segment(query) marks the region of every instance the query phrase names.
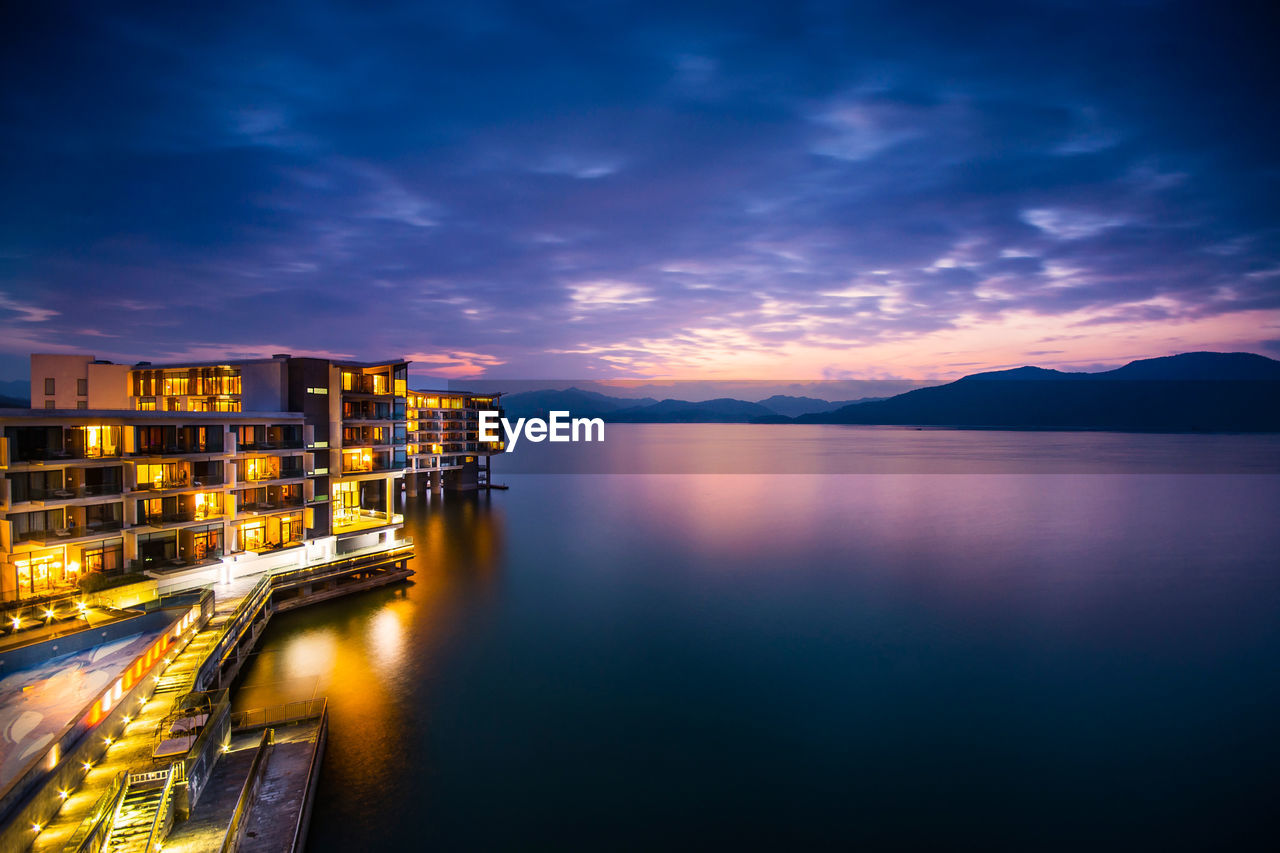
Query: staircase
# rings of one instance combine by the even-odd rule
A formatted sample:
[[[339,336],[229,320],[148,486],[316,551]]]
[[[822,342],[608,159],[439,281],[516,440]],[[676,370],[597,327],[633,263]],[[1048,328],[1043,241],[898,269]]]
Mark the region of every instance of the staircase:
[[[153,695],[185,694],[191,691],[191,685],[195,675],[191,672],[184,672],[174,675],[163,675],[158,679]]]
[[[152,777],[140,785],[127,783],[112,819],[111,828],[101,849],[102,853],[150,853],[157,850],[172,826],[175,774],[175,765],[171,765],[161,778],[163,784],[157,784],[156,773],[144,775]]]
[[[123,853],[127,851],[145,851],[158,813],[164,798],[164,787],[152,787],[144,790],[130,789],[126,791],[115,816],[110,833],[103,847],[103,853]]]

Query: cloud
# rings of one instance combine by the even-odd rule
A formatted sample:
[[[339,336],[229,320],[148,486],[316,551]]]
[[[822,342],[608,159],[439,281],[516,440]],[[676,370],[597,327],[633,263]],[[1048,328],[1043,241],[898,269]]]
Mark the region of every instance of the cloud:
[[[1073,240],[1095,236],[1110,228],[1120,227],[1128,223],[1127,218],[1119,214],[1059,209],[1038,208],[1022,211],[1023,220],[1056,239]]]
[[[1280,323],[1280,216],[1276,209],[1280,128],[1255,83],[1280,69],[1261,20],[1186,7],[1115,6],[1106,25],[1072,4],[997,4],[988,8],[869,6],[852,15],[795,4],[738,6],[732,16],[698,3],[649,5],[641,26],[624,10],[558,7],[385,4],[375,9],[316,0],[302,25],[291,9],[232,2],[215,11],[186,6],[160,17],[102,5],[70,20],[38,4],[26,7],[0,57],[4,79],[0,166],[0,349],[88,348],[70,329],[100,330],[122,360],[190,353],[335,351],[366,359],[418,352],[421,370],[552,375],[782,370],[794,375],[865,375],[974,361],[1094,360],[1187,347],[1261,348]]]
[[[34,323],[45,322],[56,316],[61,312],[47,308],[43,308],[15,300],[4,292],[0,290],[0,312],[10,312],[10,318],[19,322]],[[4,315],[0,315],[1,320]]]
[[[581,282],[569,285],[570,297],[576,306],[588,310],[632,306],[652,302],[656,299],[644,288],[624,282],[603,280],[602,281]]]

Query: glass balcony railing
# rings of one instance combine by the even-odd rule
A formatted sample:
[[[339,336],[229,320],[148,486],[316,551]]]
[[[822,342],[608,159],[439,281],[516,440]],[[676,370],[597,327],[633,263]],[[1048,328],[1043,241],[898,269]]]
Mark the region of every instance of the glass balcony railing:
[[[22,493],[15,493],[13,502],[34,501],[40,501],[45,502],[63,500],[68,500],[107,495],[117,495],[123,493],[123,485],[119,483],[91,484],[77,486],[66,486],[49,489],[41,488],[31,488]]]
[[[219,453],[223,452],[225,446],[220,442],[210,442],[197,443],[156,443],[140,445],[128,455],[135,456],[148,456],[194,454]]]
[[[304,448],[304,443],[302,437],[269,440],[249,441],[241,441],[237,446],[237,452],[243,452],[273,450],[299,450]]]
[[[304,504],[302,494],[295,497],[279,497],[237,502],[237,512],[258,512],[301,508]]]
[[[55,542],[62,540],[95,536],[121,530],[123,526],[123,522],[119,520],[106,520],[102,521],[92,520],[82,525],[35,530],[19,531],[15,533],[14,539],[19,542],[30,541]]]

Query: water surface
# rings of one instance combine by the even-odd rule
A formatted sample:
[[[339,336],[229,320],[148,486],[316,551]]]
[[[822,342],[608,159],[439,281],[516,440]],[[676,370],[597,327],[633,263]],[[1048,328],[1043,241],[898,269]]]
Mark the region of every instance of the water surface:
[[[235,699],[239,708],[328,695],[333,725],[311,832],[310,849],[648,849],[691,846],[1048,849],[1239,849],[1267,838],[1278,793],[1280,692],[1280,478],[1274,475],[1138,473],[999,473],[1009,453],[1069,462],[1081,446],[1059,434],[965,433],[966,473],[927,474],[916,431],[879,430],[871,450],[855,429],[812,427],[828,433],[783,446],[769,429],[732,437],[738,454],[831,452],[897,454],[884,474],[499,474],[512,490],[409,506],[408,525],[418,545],[415,583],[277,616]],[[664,443],[692,456],[725,453],[721,428],[610,425],[610,443],[636,429],[620,454]],[[1205,460],[1275,453],[1269,440],[1184,435],[1168,451]],[[1103,436],[1121,458],[1152,459],[1148,436]]]

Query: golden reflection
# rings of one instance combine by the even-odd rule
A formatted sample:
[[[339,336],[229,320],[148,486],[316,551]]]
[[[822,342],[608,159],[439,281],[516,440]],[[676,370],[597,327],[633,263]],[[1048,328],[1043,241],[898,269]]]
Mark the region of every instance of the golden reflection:
[[[401,666],[406,641],[404,605],[410,603],[403,599],[390,601],[372,617],[369,624],[368,641],[372,665],[385,674]]]
[[[339,645],[336,631],[331,628],[323,628],[305,633],[291,638],[283,649],[285,666],[291,677],[297,677],[307,675],[324,675],[332,670],[337,659]]]
[[[326,771],[350,786],[380,789],[394,781],[395,767],[405,758],[404,739],[414,735],[406,727],[421,719],[422,692],[429,689],[431,669],[461,613],[474,605],[475,590],[495,588],[502,551],[502,517],[484,496],[450,495],[412,503],[405,509],[406,533],[415,540],[413,583],[359,594],[316,610],[305,608],[289,619],[306,620],[300,625],[286,621],[273,625],[237,692],[237,708],[265,707],[317,697],[327,697],[333,736],[325,757]]]

